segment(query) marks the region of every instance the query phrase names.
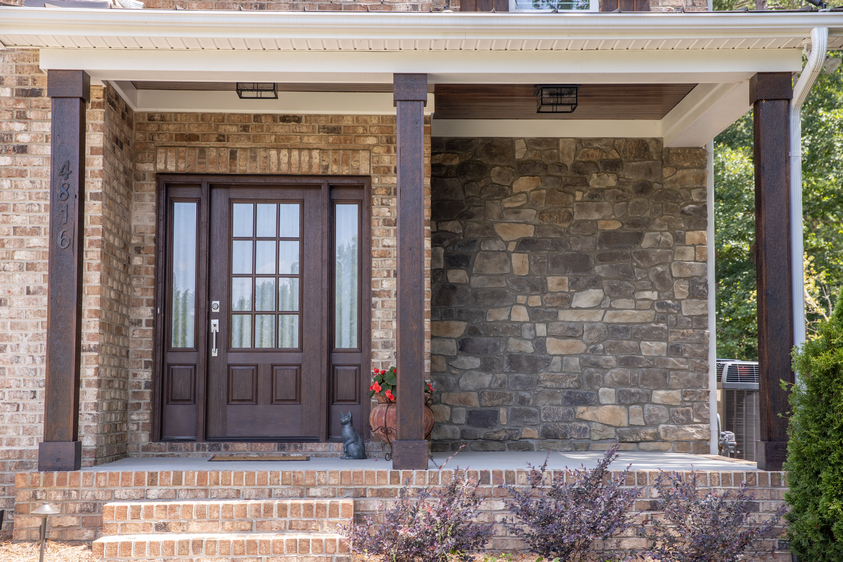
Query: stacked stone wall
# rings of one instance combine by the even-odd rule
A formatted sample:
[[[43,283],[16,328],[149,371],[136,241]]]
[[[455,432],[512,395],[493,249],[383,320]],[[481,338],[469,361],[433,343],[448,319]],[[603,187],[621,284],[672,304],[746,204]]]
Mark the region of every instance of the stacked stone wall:
[[[190,454],[226,447],[231,450],[268,450],[259,443],[249,449],[246,444],[154,443],[150,441],[152,427],[153,325],[154,287],[157,273],[155,265],[156,179],[159,173],[306,175],[360,175],[372,177],[372,367],[384,369],[395,363],[396,297],[396,156],[394,116],[352,116],[174,113],[139,113],[134,114],[135,124],[134,150],[135,176],[133,199],[131,328],[129,449],[130,455],[149,455],[177,451]],[[425,125],[425,163],[430,166],[429,121]],[[426,253],[429,257],[429,232],[426,237]],[[425,304],[429,309],[429,292]]]
[[[708,333],[705,156],[703,149],[664,149],[658,139],[434,139],[432,177],[432,375],[438,385],[434,447],[442,451],[466,444],[472,450],[553,450],[602,449],[617,439],[627,449],[705,453],[709,450]]]

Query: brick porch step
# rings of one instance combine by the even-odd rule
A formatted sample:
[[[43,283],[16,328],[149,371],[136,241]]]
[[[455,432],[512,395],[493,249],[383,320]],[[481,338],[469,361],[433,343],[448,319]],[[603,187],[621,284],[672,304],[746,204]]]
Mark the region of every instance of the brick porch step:
[[[112,502],[103,506],[103,535],[110,536],[168,533],[294,532],[333,533],[339,525],[350,523],[353,516],[354,505],[351,499],[265,499],[261,500],[193,500]]]
[[[96,559],[115,562],[177,560],[185,562],[205,562],[209,560],[223,560],[241,562],[283,562],[296,560],[304,562],[347,562],[351,559],[337,534],[313,533],[226,533],[170,534],[156,534],[110,536],[101,538],[93,542],[93,554]]]
[[[177,560],[185,562],[206,562],[217,560],[240,562],[349,562],[348,550],[336,532],[338,526],[352,521],[354,508],[353,499],[258,499],[254,500],[219,500],[119,501],[103,505],[103,537],[93,542],[93,554],[96,559],[115,562]]]

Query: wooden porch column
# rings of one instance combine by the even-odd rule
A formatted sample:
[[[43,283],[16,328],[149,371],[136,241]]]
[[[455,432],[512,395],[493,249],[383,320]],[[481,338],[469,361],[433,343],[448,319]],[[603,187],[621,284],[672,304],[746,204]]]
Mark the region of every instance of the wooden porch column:
[[[781,416],[788,411],[788,392],[781,388],[780,380],[792,382],[791,351],[794,344],[792,322],[791,259],[801,259],[790,255],[789,146],[789,103],[792,96],[791,73],[759,73],[752,78],[750,84],[750,100],[754,109],[754,132],[757,298],[760,387],[760,440],[755,448],[758,469],[780,471],[787,454],[787,429],[788,419]]]
[[[79,469],[81,465],[81,443],[78,439],[81,345],[84,203],[86,108],[90,95],[90,78],[84,71],[50,70],[48,74],[48,94],[52,102],[51,141],[50,212],[48,283],[48,312],[44,436],[44,441],[39,444],[39,471],[66,471]]]
[[[427,97],[427,74],[394,74],[394,100],[397,110],[397,317],[397,434],[393,446],[393,469],[426,469],[428,464],[428,445],[423,436],[424,374],[424,176],[424,108]]]

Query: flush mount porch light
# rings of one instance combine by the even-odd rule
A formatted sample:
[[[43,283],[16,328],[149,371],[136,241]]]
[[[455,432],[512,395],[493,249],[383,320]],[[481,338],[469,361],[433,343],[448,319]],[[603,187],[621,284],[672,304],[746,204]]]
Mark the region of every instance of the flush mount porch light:
[[[276,85],[275,83],[236,83],[236,90],[237,94],[240,99],[278,99],[278,95]]]
[[[536,87],[537,109],[537,113],[571,113],[577,108],[577,94],[579,85],[541,85]]]

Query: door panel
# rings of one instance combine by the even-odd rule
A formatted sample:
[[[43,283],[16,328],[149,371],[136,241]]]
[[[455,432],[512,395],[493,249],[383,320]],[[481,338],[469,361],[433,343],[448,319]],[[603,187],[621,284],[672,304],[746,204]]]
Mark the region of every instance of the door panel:
[[[246,438],[251,439],[319,439],[324,418],[322,398],[325,394],[323,328],[324,303],[322,281],[325,275],[321,256],[324,247],[322,185],[311,188],[272,187],[248,188],[214,187],[211,191],[211,215],[214,228],[211,234],[210,257],[211,262],[209,298],[220,303],[219,312],[211,312],[211,320],[219,319],[218,352],[209,358],[208,439]]]

